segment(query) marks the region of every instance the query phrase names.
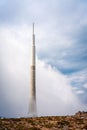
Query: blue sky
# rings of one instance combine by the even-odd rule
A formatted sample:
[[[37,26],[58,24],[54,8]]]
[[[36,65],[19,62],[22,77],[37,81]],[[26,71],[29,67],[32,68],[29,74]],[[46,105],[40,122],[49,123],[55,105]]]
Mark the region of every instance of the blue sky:
[[[60,115],[71,114],[79,110],[87,110],[87,50],[87,0],[46,0],[48,1],[34,0],[17,0],[13,1],[9,0],[4,0],[0,2],[0,53],[1,57],[0,64],[0,85],[1,89],[0,96],[0,115],[10,117],[25,116],[27,115],[29,100],[28,102],[29,82],[30,75],[29,72],[29,68],[31,60],[31,54],[32,32],[32,23],[35,22],[36,46],[37,60],[36,65],[37,63],[37,99],[38,115]]]

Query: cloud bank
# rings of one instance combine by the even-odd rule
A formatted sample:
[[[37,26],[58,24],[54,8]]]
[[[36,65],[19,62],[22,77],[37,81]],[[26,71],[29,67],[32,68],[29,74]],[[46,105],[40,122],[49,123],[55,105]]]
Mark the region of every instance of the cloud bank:
[[[31,44],[30,44],[32,39],[28,39],[28,36],[22,37],[24,33],[24,29],[26,33],[27,31],[27,27],[25,30],[22,26],[21,33],[13,28],[2,28],[0,32],[1,40],[2,41],[1,46],[1,66],[0,70],[1,74],[1,82],[0,89],[1,87],[0,96],[0,114],[1,116],[10,117],[14,117],[27,116],[29,107],[29,80],[30,76],[29,71],[30,67],[31,55],[30,56],[31,50]],[[37,59],[37,69],[36,73],[37,81],[36,79],[37,87],[37,106],[38,114],[39,116],[54,115],[63,115],[72,114],[80,109],[81,110],[82,110],[86,109],[86,105],[82,104],[75,94],[73,92],[71,84],[70,86],[69,77],[68,79],[66,75],[64,75],[54,67],[52,67],[44,62],[44,61],[38,59],[38,56]],[[25,44],[25,39],[27,39]]]

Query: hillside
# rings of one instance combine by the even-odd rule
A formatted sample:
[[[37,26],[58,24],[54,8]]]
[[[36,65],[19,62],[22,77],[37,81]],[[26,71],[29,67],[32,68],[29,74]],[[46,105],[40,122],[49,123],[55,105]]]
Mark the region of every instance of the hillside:
[[[5,118],[0,118],[0,130],[87,130],[87,112],[80,112],[80,111],[73,116],[54,116],[44,117],[28,118],[13,118],[9,119]]]

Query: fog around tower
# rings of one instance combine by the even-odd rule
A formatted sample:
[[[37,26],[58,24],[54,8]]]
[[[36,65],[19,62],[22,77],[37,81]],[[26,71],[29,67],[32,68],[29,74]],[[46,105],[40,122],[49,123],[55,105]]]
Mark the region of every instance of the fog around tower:
[[[38,0],[33,2],[30,0],[29,1],[25,0],[25,2],[19,0],[15,1],[7,0],[9,1],[4,1],[0,2],[0,116],[10,117],[14,117],[27,116],[29,105],[29,86],[31,57],[32,37],[32,22],[36,21],[35,22],[36,49],[36,69],[37,67],[36,74],[37,104],[38,114],[39,116],[44,115],[63,115],[72,114],[80,110],[87,110],[87,50],[87,18],[86,20],[87,5],[86,1],[78,1],[73,0],[69,1],[68,0],[56,1],[58,0],[41,2]]]

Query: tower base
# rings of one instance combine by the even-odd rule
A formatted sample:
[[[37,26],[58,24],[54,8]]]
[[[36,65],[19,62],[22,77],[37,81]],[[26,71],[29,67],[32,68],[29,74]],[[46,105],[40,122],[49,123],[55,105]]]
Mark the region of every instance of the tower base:
[[[28,117],[38,117],[36,113],[28,113]]]

